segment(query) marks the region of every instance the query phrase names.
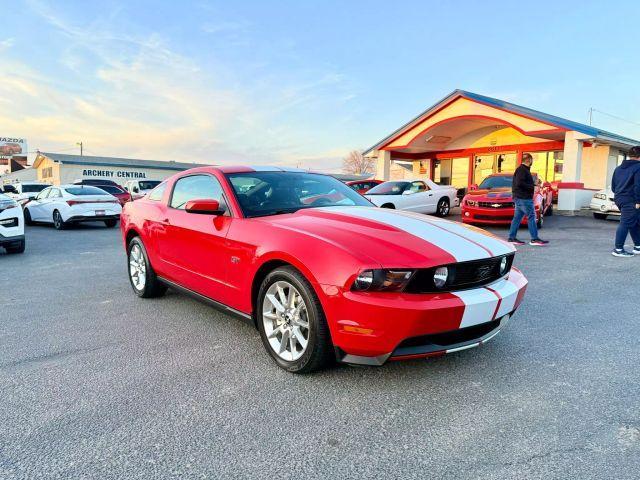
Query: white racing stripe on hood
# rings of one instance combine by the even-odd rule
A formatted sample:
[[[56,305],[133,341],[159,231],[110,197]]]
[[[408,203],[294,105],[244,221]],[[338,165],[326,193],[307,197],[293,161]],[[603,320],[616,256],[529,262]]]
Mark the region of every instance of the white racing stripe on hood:
[[[514,248],[509,244],[488,234],[473,229],[476,227],[468,227],[462,224],[435,217],[431,217],[429,220],[432,224],[436,225],[453,233],[464,237],[483,246],[492,252],[493,256],[498,256],[513,252]],[[402,212],[402,214],[413,216],[420,216],[421,214],[410,212]]]
[[[475,243],[456,234],[431,224],[427,218],[423,216],[404,215],[393,210],[369,207],[328,207],[320,209],[328,213],[336,213],[376,221],[397,228],[424,240],[451,254],[458,262],[488,258],[490,257],[489,252]]]

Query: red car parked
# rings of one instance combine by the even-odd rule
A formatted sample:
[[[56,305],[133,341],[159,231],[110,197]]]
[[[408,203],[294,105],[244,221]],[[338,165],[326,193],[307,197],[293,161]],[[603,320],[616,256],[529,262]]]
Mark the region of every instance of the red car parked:
[[[464,197],[461,205],[463,223],[476,224],[501,224],[506,225],[510,224],[513,218],[515,209],[512,194],[512,182],[513,174],[494,174],[485,178],[479,186],[473,186]],[[545,182],[541,185],[536,186],[533,198],[538,228],[542,228],[545,216],[553,215],[553,194],[550,184]],[[522,220],[522,225],[527,225],[527,217]],[[534,173],[534,181],[538,182],[538,176]]]
[[[160,297],[169,286],[184,291],[245,319],[255,325],[269,354],[285,370],[302,373],[318,369],[335,360],[351,364],[380,365],[389,360],[434,356],[478,346],[497,334],[521,304],[528,280],[512,265],[515,250],[511,245],[477,229],[425,215],[376,208],[343,183],[330,176],[289,169],[234,167],[201,167],[173,175],[142,199],[125,204],[121,218],[121,228],[128,259],[129,282],[139,297]]]
[[[384,182],[380,180],[359,180],[346,182],[346,184],[354,190],[361,194],[364,194],[374,187]]]

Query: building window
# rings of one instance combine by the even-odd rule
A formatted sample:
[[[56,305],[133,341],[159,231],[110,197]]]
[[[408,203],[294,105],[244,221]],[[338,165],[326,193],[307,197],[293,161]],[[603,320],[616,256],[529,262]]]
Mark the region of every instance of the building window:
[[[448,159],[436,160],[434,166],[434,174],[433,181],[441,185],[451,185],[457,188],[466,188],[468,184],[469,164],[469,157],[459,157]]]
[[[542,180],[547,182],[562,181],[563,165],[563,151],[545,151],[543,152],[528,152],[533,158],[533,163],[531,169],[532,173],[537,173]]]

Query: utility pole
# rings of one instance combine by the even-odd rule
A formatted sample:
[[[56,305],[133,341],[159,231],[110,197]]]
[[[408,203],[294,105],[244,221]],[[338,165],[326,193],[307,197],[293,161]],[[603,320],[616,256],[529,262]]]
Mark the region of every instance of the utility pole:
[[[80,146],[80,156],[83,156],[83,142],[78,142],[75,144]]]

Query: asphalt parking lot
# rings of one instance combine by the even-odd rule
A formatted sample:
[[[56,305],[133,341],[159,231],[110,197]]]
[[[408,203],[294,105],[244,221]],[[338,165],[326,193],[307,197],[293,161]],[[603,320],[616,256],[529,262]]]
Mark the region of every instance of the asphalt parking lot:
[[[516,263],[531,281],[526,300],[508,328],[486,346],[438,358],[389,364],[381,368],[338,367],[312,376],[296,376],[279,369],[265,351],[255,329],[192,299],[170,291],[165,298],[145,301],[134,296],[128,284],[119,230],[88,225],[60,232],[44,226],[27,227],[27,252],[23,255],[0,255],[0,345],[0,477],[5,478],[418,478],[637,479],[640,466],[640,353],[638,304],[640,259],[621,259],[610,256],[616,222],[554,216],[548,219],[542,234],[553,243],[547,248],[521,247]]]

